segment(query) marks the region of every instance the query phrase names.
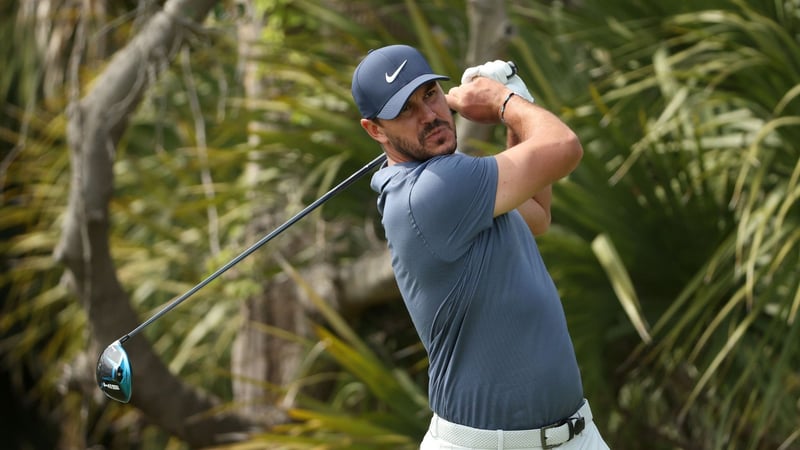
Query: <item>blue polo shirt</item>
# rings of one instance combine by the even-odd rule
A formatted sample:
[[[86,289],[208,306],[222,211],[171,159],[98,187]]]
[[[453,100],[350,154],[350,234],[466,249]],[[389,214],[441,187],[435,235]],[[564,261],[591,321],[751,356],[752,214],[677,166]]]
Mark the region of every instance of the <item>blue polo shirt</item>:
[[[457,153],[433,158],[423,162],[402,163],[383,168],[373,175],[370,186],[379,193],[378,206],[392,258],[392,264],[399,288],[414,325],[429,356],[429,398],[431,409],[445,420],[476,428],[513,430],[538,428],[568,417],[581,406],[583,399],[582,382],[559,296],[526,223],[517,210],[493,218],[498,175],[494,157],[477,158]]]

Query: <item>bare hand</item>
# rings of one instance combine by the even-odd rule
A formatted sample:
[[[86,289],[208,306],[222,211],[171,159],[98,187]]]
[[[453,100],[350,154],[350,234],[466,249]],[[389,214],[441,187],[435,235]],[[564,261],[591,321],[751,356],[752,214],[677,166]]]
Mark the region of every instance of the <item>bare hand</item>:
[[[450,89],[446,97],[449,107],[467,119],[475,122],[488,124],[500,122],[499,113],[500,106],[510,90],[502,84],[494,80],[483,77],[477,77],[470,82]]]

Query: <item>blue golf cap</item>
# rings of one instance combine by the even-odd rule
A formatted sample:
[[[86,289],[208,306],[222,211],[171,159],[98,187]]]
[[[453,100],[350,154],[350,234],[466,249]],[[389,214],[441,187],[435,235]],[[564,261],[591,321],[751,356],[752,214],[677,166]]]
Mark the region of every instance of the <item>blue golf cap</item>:
[[[410,96],[418,87],[432,80],[449,79],[445,76],[435,74],[422,54],[415,48],[405,45],[392,45],[370,51],[357,67],[353,75],[352,84],[352,95],[363,118],[372,119],[394,119],[400,112]]]

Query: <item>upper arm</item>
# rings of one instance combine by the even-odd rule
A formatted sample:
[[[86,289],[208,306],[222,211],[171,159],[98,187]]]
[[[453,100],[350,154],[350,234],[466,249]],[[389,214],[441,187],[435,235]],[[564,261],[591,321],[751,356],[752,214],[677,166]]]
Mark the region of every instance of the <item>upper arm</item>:
[[[517,207],[517,209],[525,221],[534,236],[539,236],[545,233],[549,228],[551,221],[550,205],[551,201],[551,185],[544,189]]]
[[[451,155],[431,160],[417,179],[409,196],[409,217],[412,222],[412,227],[433,253],[446,260],[451,260],[461,255],[467,249],[474,238],[485,229],[491,227],[493,220],[492,214],[497,172],[493,160],[486,158],[477,158],[464,155]]]
[[[582,148],[576,134],[551,113],[522,99],[516,99],[506,116],[508,125],[519,136],[520,142],[495,156],[498,170],[497,185],[494,215],[497,216],[515,209],[554,182],[567,175],[576,167],[582,156]]]

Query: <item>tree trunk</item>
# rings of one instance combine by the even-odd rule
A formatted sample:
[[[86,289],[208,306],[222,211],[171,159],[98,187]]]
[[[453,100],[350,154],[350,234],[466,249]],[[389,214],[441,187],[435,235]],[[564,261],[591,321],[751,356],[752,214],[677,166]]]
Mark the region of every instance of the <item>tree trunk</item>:
[[[514,31],[507,17],[505,5],[505,0],[468,0],[467,5],[467,14],[469,22],[469,40],[467,54],[465,60],[466,67],[474,66],[489,61],[502,58],[509,38]],[[471,146],[472,141],[487,141],[493,126],[471,122],[459,116],[457,120],[458,138],[458,147],[461,152],[472,154],[476,153],[475,147]]]
[[[289,382],[299,366],[303,355],[301,345],[274,336],[264,331],[264,325],[276,327],[301,336],[307,334],[304,309],[294,299],[296,295],[290,280],[283,276],[276,276],[264,283],[260,293],[245,299],[241,307],[242,325],[233,344],[231,360],[231,370],[234,376],[232,383],[234,402],[242,406],[242,412],[265,423],[275,423],[286,420],[283,408],[292,405],[285,403],[279,389]],[[263,22],[253,1],[243,1],[244,15],[237,30],[240,66],[246,97],[255,99],[266,97],[264,75],[257,57]],[[252,210],[252,218],[247,228],[248,242],[254,242],[273,228],[270,212],[267,207]],[[248,125],[248,144],[255,149],[261,144],[259,132],[276,128],[273,124],[252,120]],[[246,165],[246,179],[253,187],[248,195],[259,196],[255,186],[263,168],[256,157]],[[270,266],[268,253],[260,253],[252,256],[258,260],[256,267]]]
[[[71,151],[72,172],[68,208],[60,241],[55,251],[55,258],[66,266],[72,286],[86,309],[93,337],[105,346],[138,325],[139,319],[118,279],[109,247],[109,203],[113,190],[113,166],[116,147],[145,90],[153,80],[149,78],[163,68],[181,45],[190,26],[198,26],[217,0],[169,0],[164,6],[124,48],[116,53],[104,72],[96,79],[90,92],[82,100],[72,99],[68,109],[68,140]],[[131,403],[138,408],[153,422],[195,447],[202,447],[229,440],[252,426],[251,422],[232,415],[208,414],[218,401],[190,386],[171,374],[147,341],[140,335],[126,342],[125,347],[132,361],[134,390]],[[72,65],[77,68],[77,58]]]

